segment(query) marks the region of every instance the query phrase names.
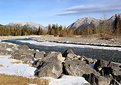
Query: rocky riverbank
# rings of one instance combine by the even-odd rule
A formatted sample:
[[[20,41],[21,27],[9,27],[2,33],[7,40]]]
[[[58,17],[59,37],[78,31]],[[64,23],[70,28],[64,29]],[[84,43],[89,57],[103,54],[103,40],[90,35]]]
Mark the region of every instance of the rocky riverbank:
[[[81,77],[85,78],[91,85],[120,85],[121,83],[121,64],[107,61],[103,60],[91,59],[93,58],[87,58],[86,56],[82,56],[75,54],[73,50],[71,49],[65,49],[64,53],[56,52],[47,52],[30,49],[28,46],[24,45],[18,45],[7,43],[0,43],[0,55],[12,55],[11,58],[19,60],[21,60],[25,63],[27,63],[33,66],[34,67],[36,67],[36,69],[34,73],[35,76],[39,78],[42,77],[51,77],[59,79],[64,75],[67,75]]]

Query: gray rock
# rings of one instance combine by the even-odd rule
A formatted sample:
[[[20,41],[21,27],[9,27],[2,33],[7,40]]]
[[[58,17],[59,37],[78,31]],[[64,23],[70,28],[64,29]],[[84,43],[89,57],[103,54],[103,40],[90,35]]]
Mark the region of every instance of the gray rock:
[[[45,52],[43,51],[37,52],[36,50],[34,58],[35,57],[36,59],[40,59],[44,58],[45,54]]]
[[[121,67],[120,66],[121,64],[112,62],[107,66],[110,67],[113,69],[113,72],[115,76],[120,75],[121,75]]]
[[[74,51],[71,49],[67,49],[67,51],[66,49],[62,55],[63,57],[67,57],[68,54],[74,54]]]
[[[64,72],[63,73],[68,75],[77,76],[82,76],[83,74],[90,73],[88,74],[93,73],[99,75],[99,73],[94,70],[94,69],[89,66],[90,65],[85,64],[85,62],[78,60],[71,60],[73,61],[66,60],[63,66],[64,71],[63,69]]]
[[[31,49],[26,45],[19,45],[18,48],[20,50],[26,50]]]
[[[37,69],[35,71],[35,76],[40,77],[48,77],[59,78],[61,76],[62,72],[62,62],[60,61],[55,57],[51,57],[47,59],[48,60],[42,61],[40,62],[39,60],[40,64],[37,65]]]
[[[43,58],[44,61],[48,59],[49,58],[53,57],[58,58],[56,59],[62,62],[64,62],[65,59],[60,52],[50,52],[46,54],[45,58]]]
[[[25,50],[27,51],[23,50],[17,50],[13,52],[11,57],[15,59],[21,60],[25,62],[26,63],[30,63],[32,59],[34,52],[31,50]]]
[[[116,75],[118,76],[113,76],[115,77],[111,80],[110,84],[113,85],[121,85],[121,75]]]
[[[110,63],[109,61],[103,60],[97,60],[97,61],[94,66],[94,68],[96,71],[100,71],[103,67],[107,67]]]
[[[81,56],[74,54],[71,53],[67,54],[66,60],[73,60],[81,58],[79,57]]]
[[[98,76],[93,73],[89,74],[84,74],[83,77],[92,85],[109,85],[110,84],[110,80],[112,79],[105,78],[101,76]]]
[[[16,45],[12,45],[7,43],[0,43],[0,55],[11,55],[17,46]]]

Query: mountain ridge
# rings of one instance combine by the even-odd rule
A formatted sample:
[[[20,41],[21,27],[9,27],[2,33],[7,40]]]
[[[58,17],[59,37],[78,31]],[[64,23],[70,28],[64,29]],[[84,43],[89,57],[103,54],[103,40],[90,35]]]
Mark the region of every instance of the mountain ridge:
[[[100,26],[100,23],[104,23],[108,25],[109,25],[109,26],[111,29],[115,19],[115,15],[117,15],[121,17],[121,13],[117,14],[116,14],[111,17],[108,19],[103,20],[94,18],[92,17],[86,17],[78,19],[73,23],[68,26],[67,28],[70,29],[82,29],[86,28],[91,25],[94,25],[95,27]]]
[[[18,27],[22,27],[26,26],[27,28],[38,29],[39,27],[43,29],[45,29],[45,27],[39,24],[31,22],[12,22],[10,23],[9,23],[5,26],[13,26]]]

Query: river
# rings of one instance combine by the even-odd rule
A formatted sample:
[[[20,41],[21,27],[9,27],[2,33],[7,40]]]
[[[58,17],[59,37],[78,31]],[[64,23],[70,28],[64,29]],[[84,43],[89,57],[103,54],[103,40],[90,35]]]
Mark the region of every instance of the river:
[[[38,42],[34,40],[31,39],[33,38],[25,38],[23,39],[16,39],[2,40],[2,42],[7,42],[14,43],[20,45],[24,44],[28,45],[31,49],[33,49],[41,51],[58,51],[63,53],[66,49],[71,48],[73,49],[75,53],[79,55],[93,58],[100,59],[104,59],[110,61],[118,62],[121,63],[121,48],[119,47],[110,47],[98,46],[84,45],[68,44],[63,43],[47,42],[48,41],[44,42]]]

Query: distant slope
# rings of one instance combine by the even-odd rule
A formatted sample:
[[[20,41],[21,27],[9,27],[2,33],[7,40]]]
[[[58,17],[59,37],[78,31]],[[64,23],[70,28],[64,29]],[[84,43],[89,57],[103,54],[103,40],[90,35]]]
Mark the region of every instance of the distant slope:
[[[39,27],[43,29],[47,29],[45,27],[39,24],[31,22],[13,22],[6,25],[7,26],[13,26],[18,27],[22,27],[26,26],[27,28],[38,29]]]
[[[112,29],[114,25],[115,15],[112,16],[112,17],[106,20],[102,20],[88,17],[83,18],[79,19],[70,25],[69,24],[68,29],[83,29],[88,27],[92,25],[96,26],[94,27],[99,27],[105,24],[105,28],[107,28]],[[121,14],[116,14],[119,15],[121,18]]]
[[[90,25],[93,24],[96,26],[98,25],[100,20],[94,18],[86,17],[84,18],[78,19],[77,21],[68,26],[68,28],[75,29],[81,29],[85,28]]]

